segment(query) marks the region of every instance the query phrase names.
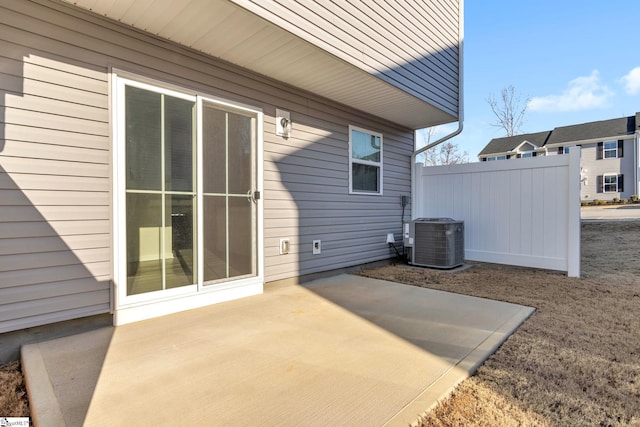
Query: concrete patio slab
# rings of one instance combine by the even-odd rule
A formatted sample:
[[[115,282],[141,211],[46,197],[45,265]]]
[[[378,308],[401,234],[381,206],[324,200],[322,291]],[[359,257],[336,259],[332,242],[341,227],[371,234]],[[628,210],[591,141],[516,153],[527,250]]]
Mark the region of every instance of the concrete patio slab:
[[[213,425],[317,426],[360,425],[407,425],[468,376],[533,312],[532,308],[349,275],[341,275],[309,282],[303,286],[286,285],[269,288],[261,295],[123,326],[102,329],[73,336],[25,346],[22,355],[33,419],[38,426]]]

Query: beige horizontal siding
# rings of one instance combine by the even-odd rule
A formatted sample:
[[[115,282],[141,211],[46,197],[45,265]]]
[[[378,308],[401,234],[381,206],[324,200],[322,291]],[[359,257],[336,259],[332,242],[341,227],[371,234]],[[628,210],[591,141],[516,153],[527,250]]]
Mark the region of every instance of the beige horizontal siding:
[[[91,249],[110,248],[110,234],[105,234],[101,235],[97,234],[89,235],[74,235],[62,237],[58,236],[6,239],[0,240],[0,256],[5,255],[9,255],[39,253],[45,253],[57,251],[64,251],[71,247],[79,250],[84,249]]]
[[[111,256],[109,248],[98,248],[84,249],[74,248],[73,252],[69,251],[67,247],[60,251],[32,253],[34,254],[22,254],[0,255],[0,272],[8,271],[25,270],[57,266],[74,265],[80,263],[84,264],[94,262],[109,261]]]
[[[79,294],[61,295],[44,299],[40,299],[26,303],[18,303],[8,304],[0,306],[0,332],[5,332],[4,325],[10,323],[19,323],[29,324],[28,319],[33,316],[41,316],[49,314],[65,312],[71,310],[76,310],[82,312],[86,315],[107,309],[104,305],[103,301],[108,298],[108,290],[105,290],[103,285],[101,290],[85,292]],[[74,317],[81,317],[74,314]],[[91,311],[87,310],[91,307]]]
[[[63,283],[64,281],[83,278],[94,279],[100,281],[101,278],[110,277],[111,273],[110,262],[97,262],[93,263],[56,266],[0,272],[0,290],[17,286],[23,286],[25,290],[27,285],[38,285],[46,283]],[[108,280],[102,280],[104,285],[104,289],[108,289]],[[109,298],[101,302],[108,305]]]
[[[46,181],[43,180],[41,175],[33,174],[25,174],[15,173],[10,175],[6,173],[0,173],[0,189],[15,189],[17,185],[22,190],[79,191],[104,191],[106,185],[108,185],[108,181],[104,178],[80,176],[56,175],[51,175],[47,177]]]
[[[264,160],[265,274],[268,281],[373,261],[394,256],[385,242],[386,232],[401,233],[400,196],[410,194],[409,158],[413,144],[412,131],[225,63],[58,2],[9,0],[0,4],[0,121],[4,129],[0,137],[0,312],[0,331],[30,326],[108,311],[111,302],[109,292],[113,260],[112,235],[111,148],[108,86],[110,66],[193,90],[260,108],[264,111]],[[348,195],[348,125],[355,125],[384,134],[384,196]],[[275,108],[290,110],[293,123],[292,138],[284,139],[275,135]],[[278,255],[279,238],[290,237],[293,249],[289,255]],[[311,241],[322,239],[323,254],[311,255]]]

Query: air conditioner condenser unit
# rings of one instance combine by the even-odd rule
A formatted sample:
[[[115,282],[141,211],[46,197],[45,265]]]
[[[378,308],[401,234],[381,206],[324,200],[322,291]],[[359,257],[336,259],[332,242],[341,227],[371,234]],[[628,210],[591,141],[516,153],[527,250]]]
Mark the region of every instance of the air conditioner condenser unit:
[[[404,245],[409,264],[420,266],[446,269],[456,267],[464,264],[464,222],[454,220],[450,218],[418,218],[409,223],[404,224]]]

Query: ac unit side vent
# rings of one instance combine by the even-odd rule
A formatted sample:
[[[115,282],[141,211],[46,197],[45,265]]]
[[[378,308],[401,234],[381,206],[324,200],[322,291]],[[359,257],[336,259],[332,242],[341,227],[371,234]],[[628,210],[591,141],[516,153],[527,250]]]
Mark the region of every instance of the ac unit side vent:
[[[413,255],[410,263],[421,266],[440,268],[453,268],[464,264],[464,222],[438,218],[434,219],[414,220],[414,232]]]

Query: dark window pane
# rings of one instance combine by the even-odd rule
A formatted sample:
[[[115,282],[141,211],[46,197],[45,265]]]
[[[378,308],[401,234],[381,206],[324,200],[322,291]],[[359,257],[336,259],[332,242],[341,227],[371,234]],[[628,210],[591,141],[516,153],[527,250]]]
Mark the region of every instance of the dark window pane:
[[[228,113],[228,136],[229,194],[245,194],[252,189],[252,145],[253,135],[251,118],[238,114],[232,113]]]
[[[154,194],[130,194],[126,195],[127,235],[127,295],[162,290],[162,196]]]
[[[151,190],[161,190],[161,94],[152,92],[128,86],[125,89],[125,122],[126,144],[126,189]]]
[[[352,166],[352,190],[355,191],[379,193],[379,174],[380,168],[375,166],[365,165],[353,163]]]
[[[240,276],[250,274],[255,274],[255,263],[253,255],[255,232],[253,223],[254,213],[254,203],[244,197],[229,197],[229,265],[230,277]]]
[[[376,162],[380,162],[380,154],[381,142],[380,137],[355,130],[351,130],[351,140],[352,158]]]
[[[165,257],[166,279],[166,288],[171,288],[189,285],[195,283],[194,274],[194,257],[195,251],[193,233],[194,227],[193,204],[193,196],[177,195],[167,195],[165,198],[166,215],[165,213]]]
[[[227,134],[226,129],[227,113],[204,103],[203,114],[203,163],[204,193],[226,193],[226,142]]]
[[[204,282],[227,278],[227,251],[226,247],[227,243],[226,228],[226,196],[205,196],[203,208],[204,212],[204,228],[203,232],[204,260]]]
[[[193,191],[194,185],[193,166],[194,144],[194,103],[186,100],[165,96],[164,134],[165,142],[165,183],[167,191]]]

